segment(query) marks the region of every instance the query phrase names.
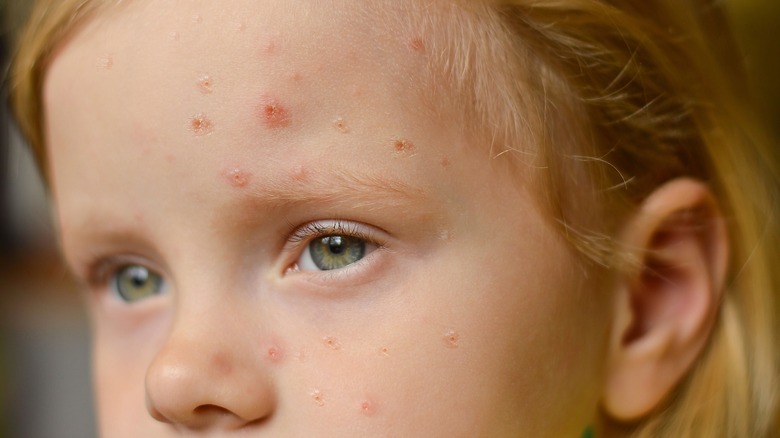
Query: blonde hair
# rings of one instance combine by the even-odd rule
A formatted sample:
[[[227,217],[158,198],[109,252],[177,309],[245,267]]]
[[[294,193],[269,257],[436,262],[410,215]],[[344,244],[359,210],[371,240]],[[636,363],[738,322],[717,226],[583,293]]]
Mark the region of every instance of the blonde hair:
[[[729,283],[709,346],[666,403],[642,421],[632,425],[633,436],[767,436],[777,415],[778,379],[777,274],[771,262],[779,260],[776,217],[778,175],[765,140],[759,137],[737,85],[742,79],[738,57],[721,12],[712,4],[690,0],[619,0],[473,0],[418,11],[416,26],[427,29],[426,44],[434,74],[443,76],[431,98],[445,101],[449,96],[464,103],[464,125],[489,136],[492,157],[514,157],[517,162],[542,169],[545,204],[573,245],[596,267],[619,269],[621,253],[611,237],[640,201],[660,185],[674,177],[689,176],[708,183],[728,218],[732,249]],[[41,93],[47,61],[83,18],[113,1],[68,0],[39,3],[25,32],[12,71],[12,100],[17,117],[42,167],[46,166]],[[704,37],[719,36],[717,42]]]

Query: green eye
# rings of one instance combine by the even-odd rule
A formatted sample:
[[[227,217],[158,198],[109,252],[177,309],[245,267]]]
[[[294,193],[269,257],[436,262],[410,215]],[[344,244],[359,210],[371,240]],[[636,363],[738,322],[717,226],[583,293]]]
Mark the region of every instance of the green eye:
[[[128,265],[118,270],[112,281],[113,287],[115,291],[123,301],[130,303],[138,301],[161,293],[163,288],[163,280],[161,276],[145,267],[140,265]]]
[[[302,254],[298,264],[301,270],[320,271],[339,269],[357,262],[365,256],[369,245],[365,240],[355,237],[343,235],[331,235],[314,239],[308,246],[306,251]]]

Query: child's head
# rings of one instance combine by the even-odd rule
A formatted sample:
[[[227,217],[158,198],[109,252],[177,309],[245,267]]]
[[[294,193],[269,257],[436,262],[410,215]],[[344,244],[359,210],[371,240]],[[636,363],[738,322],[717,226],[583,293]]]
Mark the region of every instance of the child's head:
[[[65,257],[87,286],[94,327],[94,370],[101,429],[105,435],[154,436],[169,432],[268,432],[274,435],[578,436],[589,424],[606,433],[637,433],[760,434],[771,420],[777,381],[769,250],[760,240],[769,232],[760,211],[770,207],[761,176],[749,173],[756,147],[737,128],[737,113],[716,106],[737,103],[724,84],[733,77],[707,69],[716,63],[702,37],[722,25],[715,11],[673,1],[494,1],[195,2],[79,0],[38,8],[17,59],[13,93],[18,116],[42,163],[53,194]]]

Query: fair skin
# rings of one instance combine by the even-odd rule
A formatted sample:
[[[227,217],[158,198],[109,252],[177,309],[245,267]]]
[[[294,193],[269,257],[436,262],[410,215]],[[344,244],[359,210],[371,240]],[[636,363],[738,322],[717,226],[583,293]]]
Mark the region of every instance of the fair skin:
[[[66,259],[89,287],[88,299],[94,326],[94,373],[101,436],[246,435],[303,436],[577,436],[592,421],[605,392],[618,407],[629,388],[619,373],[626,348],[610,330],[627,330],[637,310],[618,294],[594,293],[595,281],[538,206],[541,189],[531,184],[533,168],[524,176],[487,154],[489,147],[448,123],[456,115],[434,111],[422,97],[428,54],[416,33],[388,32],[387,21],[358,12],[357,2],[343,11],[315,1],[292,9],[284,2],[234,1],[201,4],[153,1],[128,4],[90,21],[52,58],[44,89],[51,180]],[[338,269],[323,271],[311,253],[335,248],[316,244],[325,236],[347,236],[359,255],[350,260],[337,250]],[[644,246],[661,222],[642,221],[627,236]],[[651,400],[624,417],[640,416],[659,401]],[[143,275],[159,276],[161,282],[143,281]]]

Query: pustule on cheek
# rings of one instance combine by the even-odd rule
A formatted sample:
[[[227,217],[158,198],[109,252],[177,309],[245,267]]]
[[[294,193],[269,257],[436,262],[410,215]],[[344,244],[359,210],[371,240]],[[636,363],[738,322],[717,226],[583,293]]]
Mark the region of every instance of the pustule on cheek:
[[[221,171],[220,174],[223,180],[232,187],[238,189],[246,188],[251,183],[252,177],[252,173],[237,166],[231,166]]]
[[[266,356],[270,362],[274,364],[281,364],[284,358],[284,355],[280,347],[274,344],[272,344],[266,348]]]
[[[339,350],[341,349],[341,345],[338,340],[334,337],[330,336],[326,336],[322,338],[322,340],[323,344],[328,348],[332,350]]]
[[[342,117],[339,117],[334,120],[333,124],[335,129],[340,132],[344,134],[350,133],[350,129],[346,122]]]
[[[277,35],[273,35],[268,37],[265,41],[261,43],[261,54],[268,56],[277,55],[282,51],[282,46],[280,37]]]
[[[309,395],[312,399],[316,405],[321,407],[325,405],[324,397],[323,397],[322,393],[319,389],[315,388],[309,392]]]
[[[197,82],[197,86],[200,92],[204,94],[208,94],[212,93],[213,89],[214,82],[212,77],[207,74],[203,74],[198,78]]]
[[[290,126],[292,122],[292,118],[290,112],[279,99],[265,95],[261,97],[259,107],[259,116],[261,121],[266,128],[273,129],[285,128]]]
[[[393,140],[393,147],[394,151],[398,154],[405,155],[412,155],[416,148],[415,144],[407,139],[403,138],[398,138]]]
[[[373,399],[366,398],[361,402],[360,406],[360,410],[361,414],[365,416],[370,417],[376,414],[377,410],[377,404]]]
[[[448,348],[454,349],[459,347],[460,336],[455,330],[450,330],[445,333],[442,338],[445,346]]]
[[[426,48],[424,39],[420,35],[415,35],[410,38],[408,44],[410,49],[415,52],[420,53],[424,53]]]

